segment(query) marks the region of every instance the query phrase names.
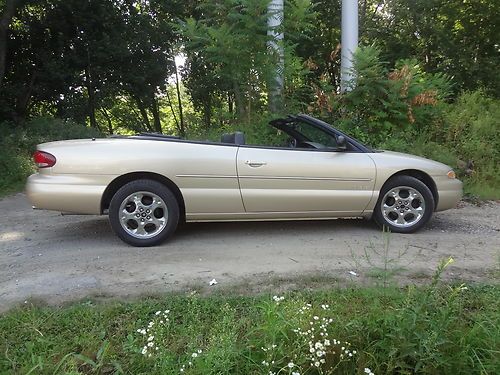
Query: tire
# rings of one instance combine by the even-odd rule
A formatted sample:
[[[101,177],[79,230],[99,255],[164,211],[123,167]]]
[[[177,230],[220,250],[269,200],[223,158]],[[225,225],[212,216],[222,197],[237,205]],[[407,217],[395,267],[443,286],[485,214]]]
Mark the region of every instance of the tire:
[[[158,245],[173,235],[176,229],[179,221],[179,205],[174,195],[167,187],[156,181],[143,179],[130,182],[121,187],[114,195],[110,202],[109,213],[109,218],[112,229],[121,240],[133,246],[142,247],[146,247]]]
[[[374,210],[374,219],[379,226],[385,227],[396,233],[412,233],[423,227],[430,219],[435,207],[435,202],[431,191],[424,183],[414,177],[401,175],[402,176],[396,176],[388,180],[381,189],[380,195]]]

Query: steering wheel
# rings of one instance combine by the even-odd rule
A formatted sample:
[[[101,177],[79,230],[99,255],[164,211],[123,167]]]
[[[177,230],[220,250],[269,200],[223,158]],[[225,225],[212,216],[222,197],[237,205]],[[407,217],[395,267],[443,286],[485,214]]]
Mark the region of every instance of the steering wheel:
[[[296,139],[294,138],[290,138],[289,141],[289,147],[292,148],[297,148],[298,143]]]

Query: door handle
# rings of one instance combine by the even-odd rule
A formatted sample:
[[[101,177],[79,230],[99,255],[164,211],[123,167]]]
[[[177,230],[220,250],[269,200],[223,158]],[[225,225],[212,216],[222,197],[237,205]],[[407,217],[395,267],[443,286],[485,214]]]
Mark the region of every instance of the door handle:
[[[245,161],[245,164],[249,166],[254,168],[263,166],[267,164],[266,162],[260,162],[248,161],[249,160]]]

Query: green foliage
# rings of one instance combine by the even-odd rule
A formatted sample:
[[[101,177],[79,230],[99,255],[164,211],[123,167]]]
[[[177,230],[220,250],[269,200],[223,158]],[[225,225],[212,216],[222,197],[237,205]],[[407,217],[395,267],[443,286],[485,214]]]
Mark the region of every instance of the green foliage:
[[[456,95],[462,90],[473,90],[484,88],[488,95],[498,98],[500,94],[499,56],[498,45],[494,41],[499,39],[500,21],[499,4],[497,0],[402,0],[364,0],[359,4],[359,20],[360,44],[377,43],[381,48],[383,58],[392,70],[401,59],[416,59],[426,73],[443,73],[453,78],[454,83],[453,90]],[[301,45],[296,51],[303,60],[311,62],[314,68],[307,81],[308,85],[315,86],[325,79],[338,91],[340,84],[340,54],[336,46],[340,43],[341,11],[341,0],[329,1],[313,0],[316,22],[311,32],[312,37],[305,39],[298,38],[295,42]]]
[[[499,166],[500,162],[500,101],[486,97],[480,90],[475,92],[466,92],[461,95],[453,106],[451,106],[445,114],[444,121],[445,126],[437,136],[442,138],[454,148],[455,148],[459,157],[464,160],[471,159],[480,165],[482,165],[492,162]]]
[[[189,17],[183,25],[184,48],[188,58],[187,65],[184,71],[186,86],[191,94],[196,108],[204,112],[205,127],[210,127],[210,121],[214,108],[219,110],[224,109],[239,120],[250,119],[253,114],[265,112],[266,108],[269,83],[274,77],[280,57],[267,43],[274,39],[267,34],[268,0],[227,0],[216,3],[203,0],[197,9],[201,14],[200,18]],[[301,60],[295,53],[296,46],[293,42],[294,36],[300,34],[306,36],[311,27],[314,16],[309,1],[305,0],[288,1],[286,7],[285,22],[282,28],[275,32],[283,32],[288,36],[282,44],[285,51],[284,65],[286,104],[290,107],[294,107],[295,103],[301,100],[300,96],[305,70]]]
[[[447,107],[442,123],[438,123],[433,135],[436,139],[453,151],[459,161],[462,174],[468,169],[467,178],[472,188],[471,193],[480,193],[480,195],[498,199],[499,195],[498,190],[500,183],[500,100],[486,97],[482,90],[471,92],[464,92],[453,105]]]
[[[437,277],[432,285],[420,288],[350,289],[289,293],[284,296],[230,297],[219,296],[199,297],[194,293],[130,302],[95,304],[89,301],[62,308],[45,308],[28,305],[0,316],[0,373],[75,374],[123,373],[144,374],[164,374],[179,373],[182,367],[187,374],[267,374],[271,371],[287,374],[297,371],[302,374],[363,374],[364,368],[369,368],[376,374],[394,373],[407,374],[492,374],[498,371],[498,342],[500,338],[498,304],[500,288],[494,287],[439,286]],[[321,373],[309,362],[318,353],[309,351],[311,334],[315,335],[313,345],[320,341],[324,346],[326,362],[320,363]],[[342,345],[354,355],[340,357]]]
[[[21,122],[26,118],[43,115],[50,115],[62,118],[70,118],[78,122],[88,121],[92,127],[109,130],[108,118],[98,119],[99,113],[109,111],[111,103],[125,98],[139,115],[136,119],[142,130],[161,131],[161,125],[158,114],[158,100],[173,69],[174,45],[178,39],[172,19],[183,15],[183,2],[173,1],[119,1],[42,0],[19,2],[20,6],[12,22],[7,41],[7,68],[0,96],[0,122],[5,120]]]
[[[71,121],[66,121],[49,118],[40,118],[25,122],[21,128],[14,124],[6,122],[0,123],[0,133],[6,135],[0,139],[0,196],[20,189],[26,181],[27,176],[33,172],[32,154],[35,150],[37,144],[52,141],[68,139],[87,138],[100,136],[100,133],[94,129],[81,125]]]
[[[352,81],[350,90],[342,94],[337,94],[326,82],[322,90],[318,92],[317,107],[331,117],[336,124],[345,129],[365,142],[378,147],[381,143],[390,138],[405,133],[417,134],[425,130],[432,121],[440,116],[443,110],[444,99],[448,98],[450,87],[449,81],[445,76],[438,74],[433,75],[424,73],[415,60],[405,60],[399,62],[394,70],[390,71],[387,66],[381,59],[381,50],[373,45],[358,49],[355,55],[354,70],[356,81]]]
[[[454,77],[456,94],[462,90],[474,90],[485,87],[489,95],[500,98],[500,77],[498,73],[499,56],[498,47],[492,40],[498,40],[500,23],[499,3],[495,0],[423,0],[419,1],[409,0],[389,0],[382,4],[378,1],[369,2],[373,7],[366,10],[365,23],[362,38],[368,41],[375,40],[381,44],[385,57],[391,64],[410,57],[418,59],[427,73],[443,73]],[[378,11],[372,12],[376,6]]]

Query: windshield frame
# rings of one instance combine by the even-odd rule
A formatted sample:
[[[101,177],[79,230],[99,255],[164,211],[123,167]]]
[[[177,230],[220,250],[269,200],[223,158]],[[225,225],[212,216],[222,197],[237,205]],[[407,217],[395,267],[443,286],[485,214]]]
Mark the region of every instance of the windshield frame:
[[[270,125],[278,129],[299,140],[307,140],[306,136],[287,124],[298,122],[302,122],[313,126],[321,130],[331,136],[336,140],[339,136],[343,136],[346,140],[347,146],[347,152],[356,152],[373,153],[374,151],[369,147],[354,138],[335,128],[331,125],[321,120],[305,114],[300,114],[295,116],[289,116],[286,118],[282,118],[270,121]]]

